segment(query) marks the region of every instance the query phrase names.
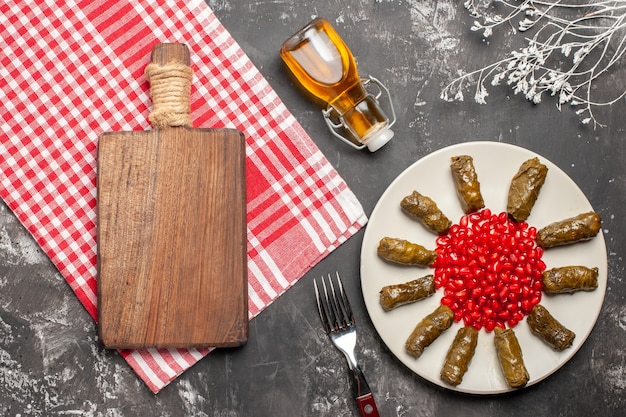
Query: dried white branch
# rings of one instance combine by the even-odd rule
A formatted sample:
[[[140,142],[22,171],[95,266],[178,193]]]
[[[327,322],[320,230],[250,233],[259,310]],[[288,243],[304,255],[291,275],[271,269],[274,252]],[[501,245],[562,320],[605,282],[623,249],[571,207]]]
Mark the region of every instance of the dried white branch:
[[[499,6],[503,6],[509,13],[497,14],[478,4],[479,0],[467,0],[464,5],[475,19],[471,31],[482,31],[483,37],[490,37],[496,28],[505,24],[513,26],[517,21],[516,32],[535,30],[534,36],[525,38],[527,45],[519,50],[511,51],[507,57],[474,71],[462,75],[442,89],[441,98],[448,101],[463,101],[463,91],[475,82],[474,99],[477,103],[485,103],[488,95],[487,82],[494,86],[504,82],[512,88],[515,94],[522,94],[533,103],[540,103],[544,94],[555,97],[559,111],[564,103],[574,106],[583,123],[601,126],[594,113],[595,108],[611,105],[626,97],[626,91],[616,91],[615,96],[598,102],[592,98],[592,84],[620,63],[626,51],[626,0],[584,0],[579,4],[556,0],[493,0]]]

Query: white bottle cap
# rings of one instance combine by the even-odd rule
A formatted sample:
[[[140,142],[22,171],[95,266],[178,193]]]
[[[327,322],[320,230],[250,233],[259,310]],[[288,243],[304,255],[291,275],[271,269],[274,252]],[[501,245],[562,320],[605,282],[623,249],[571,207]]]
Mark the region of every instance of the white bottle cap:
[[[391,140],[394,135],[393,131],[387,127],[385,127],[379,131],[366,141],[365,144],[368,148],[370,152],[375,152]]]

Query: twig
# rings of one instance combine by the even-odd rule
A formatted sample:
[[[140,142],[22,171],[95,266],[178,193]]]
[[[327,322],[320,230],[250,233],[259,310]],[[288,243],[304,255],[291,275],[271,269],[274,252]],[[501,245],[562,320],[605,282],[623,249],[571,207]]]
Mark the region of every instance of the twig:
[[[525,38],[527,46],[510,52],[508,56],[484,67],[460,76],[442,89],[441,98],[447,101],[463,101],[465,92],[475,80],[474,101],[484,104],[489,93],[485,84],[488,80],[492,86],[505,82],[512,87],[515,94],[521,93],[534,104],[541,103],[544,93],[556,97],[559,111],[565,103],[577,107],[576,113],[581,117],[583,124],[593,124],[594,128],[602,125],[595,116],[594,108],[608,106],[626,97],[626,91],[618,91],[613,98],[597,101],[592,98],[592,86],[600,77],[619,64],[626,51],[626,0],[607,0],[595,2],[588,0],[580,4],[566,3],[560,0],[494,0],[510,11],[504,16],[481,10],[474,0],[468,0],[463,4],[476,19],[471,27],[471,31],[482,31],[483,37],[489,37],[497,27],[506,24],[517,27],[516,32],[526,32],[537,27],[534,36]],[[574,17],[564,17],[566,11],[571,15]]]

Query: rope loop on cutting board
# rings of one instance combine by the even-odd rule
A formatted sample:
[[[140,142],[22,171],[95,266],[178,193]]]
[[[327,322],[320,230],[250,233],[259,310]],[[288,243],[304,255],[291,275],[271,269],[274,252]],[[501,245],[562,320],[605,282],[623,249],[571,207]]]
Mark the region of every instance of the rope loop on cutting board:
[[[191,83],[193,76],[193,70],[188,66],[174,61],[167,64],[162,65],[151,63],[145,68],[145,74],[150,84],[150,93],[153,104],[153,109],[149,116],[149,120],[153,128],[159,128],[181,126],[192,126],[190,114],[190,99]]]

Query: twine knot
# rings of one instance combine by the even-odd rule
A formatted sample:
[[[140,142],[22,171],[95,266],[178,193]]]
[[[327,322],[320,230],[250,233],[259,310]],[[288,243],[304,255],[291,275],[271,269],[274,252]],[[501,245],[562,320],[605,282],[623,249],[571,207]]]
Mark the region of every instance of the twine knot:
[[[172,126],[192,126],[190,114],[190,94],[193,71],[189,66],[174,61],[167,64],[162,65],[151,63],[146,67],[145,72],[146,77],[150,84],[150,93],[153,104],[153,109],[149,116],[149,120],[153,128],[162,128]]]

